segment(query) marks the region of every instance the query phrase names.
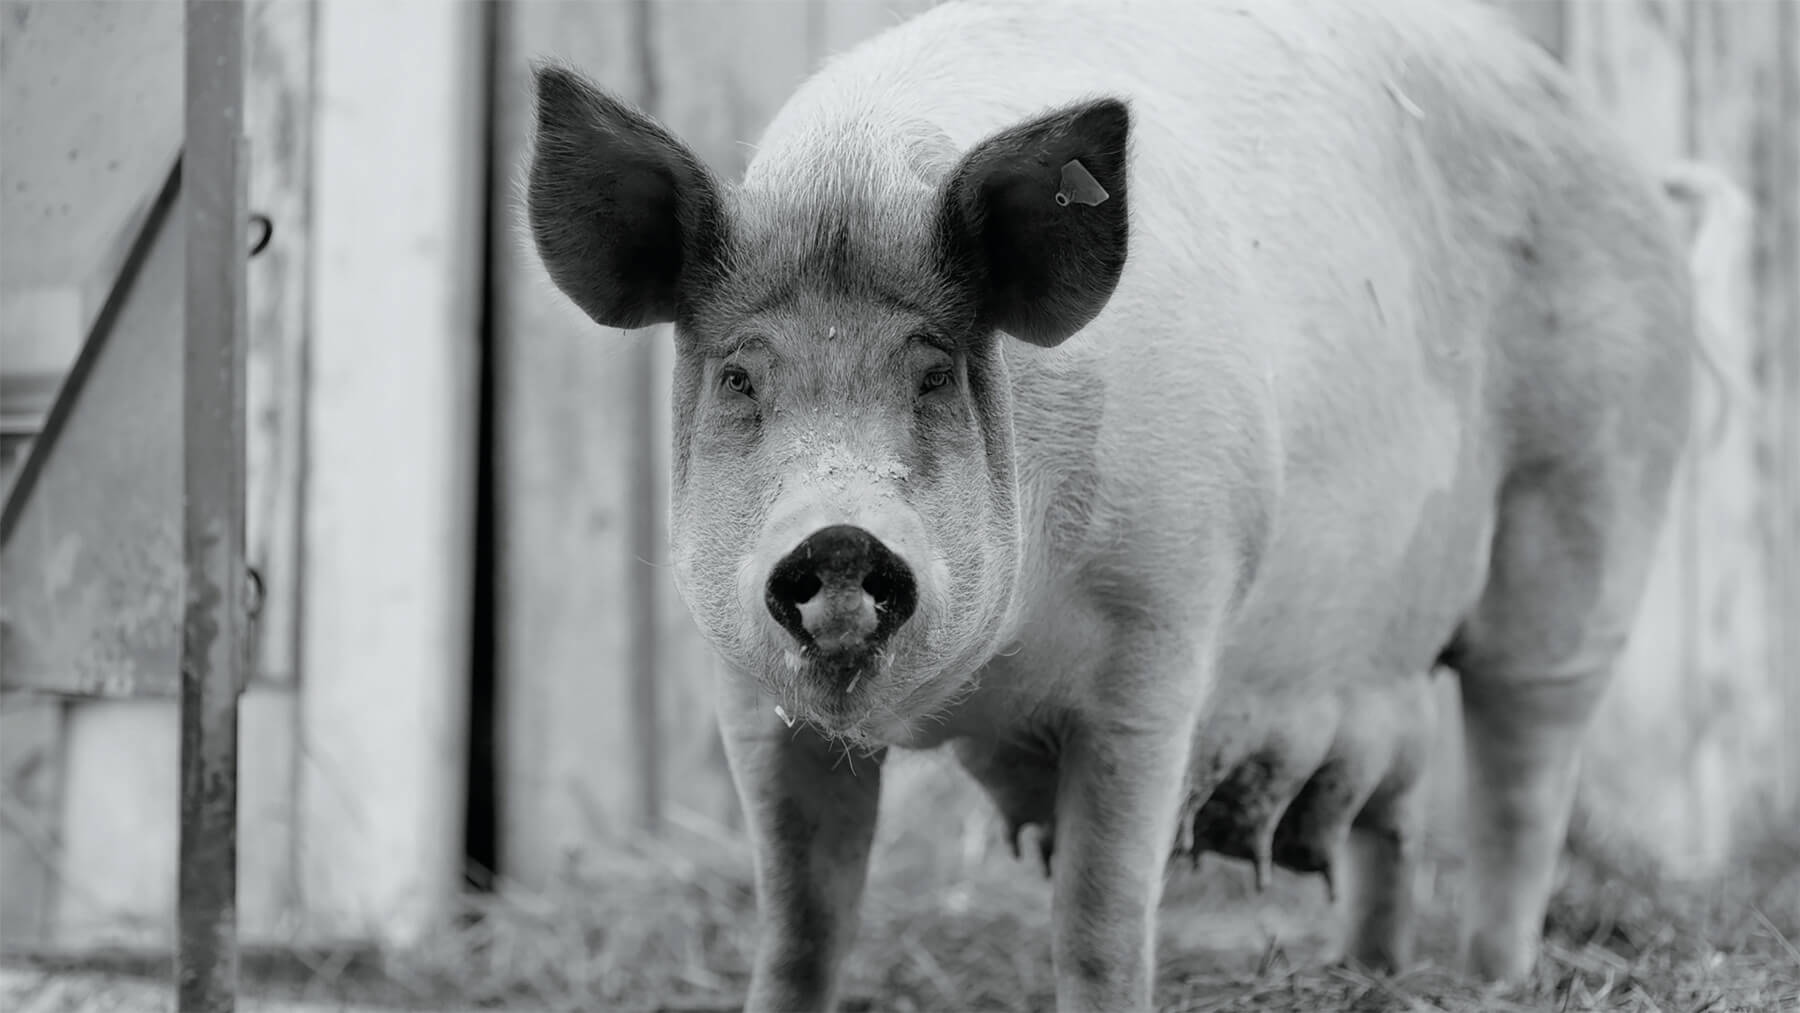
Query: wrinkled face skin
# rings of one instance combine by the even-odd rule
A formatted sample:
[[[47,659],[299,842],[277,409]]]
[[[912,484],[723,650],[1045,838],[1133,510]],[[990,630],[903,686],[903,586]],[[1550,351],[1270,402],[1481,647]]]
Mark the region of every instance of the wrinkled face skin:
[[[738,669],[756,676],[788,712],[848,738],[890,739],[943,706],[994,649],[1015,590],[1019,535],[1005,376],[998,340],[977,333],[966,301],[922,253],[928,192],[919,192],[912,212],[889,207],[887,236],[910,226],[922,242],[861,251],[842,232],[828,249],[794,254],[809,211],[752,207],[759,195],[745,194],[736,220],[760,231],[742,239],[727,277],[678,327],[671,524],[677,585],[707,639]],[[895,556],[914,584],[912,614],[889,633],[834,652],[783,624],[768,600],[776,567],[819,531],[841,524],[861,529]],[[878,622],[907,604],[873,595]]]
[[[533,239],[553,282],[600,325],[627,328],[674,320],[677,334],[671,524],[677,585],[704,635],[737,671],[756,680],[787,714],[857,744],[901,743],[970,686],[971,675],[1001,646],[1020,584],[1021,537],[1005,344],[1016,339],[1051,347],[1086,325],[1109,299],[1124,266],[1127,228],[1125,164],[1129,114],[1122,102],[1104,98],[1051,111],[958,153],[932,127],[846,117],[750,172],[741,188],[724,188],[676,137],[562,67],[538,68],[538,120],[527,195]]]

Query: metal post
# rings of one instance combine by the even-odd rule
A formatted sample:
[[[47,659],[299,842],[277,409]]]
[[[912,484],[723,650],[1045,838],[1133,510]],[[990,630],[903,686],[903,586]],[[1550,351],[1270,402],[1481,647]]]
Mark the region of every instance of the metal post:
[[[182,648],[181,812],[177,954],[178,1008],[185,1013],[224,1013],[234,1008],[238,974],[236,924],[237,702],[246,665],[245,524],[245,291],[246,183],[243,129],[243,12],[240,0],[186,0],[183,202],[186,211],[185,350],[183,411],[185,606]]]

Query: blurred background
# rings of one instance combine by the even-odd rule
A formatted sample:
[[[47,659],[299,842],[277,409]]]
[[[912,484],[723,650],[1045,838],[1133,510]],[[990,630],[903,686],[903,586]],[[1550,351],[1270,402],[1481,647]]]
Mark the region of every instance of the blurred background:
[[[598,330],[552,289],[519,230],[517,186],[530,115],[528,60],[559,55],[664,120],[724,176],[739,175],[763,124],[821,60],[931,4],[926,0],[250,1],[246,11],[250,211],[268,220],[267,246],[249,262],[248,522],[250,562],[261,583],[251,673],[241,703],[239,928],[249,952],[297,959],[304,988],[350,987],[365,964],[405,1002],[442,994],[574,1008],[734,995],[751,926],[741,824],[712,719],[709,659],[668,579],[665,539],[669,334]],[[1655,169],[1688,162],[1695,189],[1729,178],[1719,225],[1694,247],[1706,331],[1694,439],[1631,653],[1594,732],[1572,847],[1606,871],[1710,886],[1758,869],[1739,914],[1758,967],[1800,956],[1773,925],[1794,918],[1792,828],[1800,822],[1800,4],[1787,0],[1509,0],[1495,4],[1563,62]],[[176,899],[180,512],[180,235],[153,229],[103,359],[8,531],[0,580],[0,946],[8,957],[75,966],[169,953]],[[0,434],[9,489],[155,209],[181,145],[183,5],[165,0],[0,0]],[[898,1006],[983,1000],[1010,1009],[1046,995],[1048,887],[1000,847],[991,816],[943,756],[903,760],[890,789],[865,949],[852,984]],[[1193,887],[1252,907],[1208,930],[1250,951],[1238,973],[1266,976],[1274,949],[1316,930],[1317,884],[1288,882],[1252,901],[1237,864],[1218,859]],[[1594,926],[1626,917],[1619,898],[1574,916],[1595,938],[1570,937],[1545,989],[1635,966],[1640,957]],[[1454,838],[1457,768],[1454,722],[1443,729],[1436,830]],[[991,929],[1012,949],[973,969],[972,936],[946,943],[952,923]]]

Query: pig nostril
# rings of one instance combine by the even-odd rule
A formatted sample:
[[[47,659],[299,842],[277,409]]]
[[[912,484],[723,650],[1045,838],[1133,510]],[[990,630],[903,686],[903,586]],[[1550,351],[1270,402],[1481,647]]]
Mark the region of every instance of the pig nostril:
[[[801,572],[777,577],[771,580],[773,590],[782,600],[797,605],[806,603],[816,596],[822,588],[822,582],[814,572]]]
[[[878,608],[884,607],[891,589],[888,582],[880,575],[872,574],[863,581],[862,586],[865,592],[873,598]]]
[[[875,568],[862,582],[862,588],[874,601],[877,613],[881,618],[880,635],[884,636],[909,619],[916,607],[916,584],[909,570],[895,557],[889,555],[878,561]]]
[[[877,609],[883,611],[890,609],[898,596],[898,589],[894,580],[885,573],[878,572],[870,575],[862,583],[863,590],[873,598]]]

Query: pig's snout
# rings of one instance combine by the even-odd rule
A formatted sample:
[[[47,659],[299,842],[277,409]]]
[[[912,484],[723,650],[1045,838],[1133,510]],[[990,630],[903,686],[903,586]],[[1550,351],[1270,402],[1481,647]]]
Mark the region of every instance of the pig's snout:
[[[917,603],[916,581],[906,564],[871,533],[857,526],[835,525],[816,531],[775,564],[766,585],[764,601],[777,622],[804,646],[823,655],[848,660],[876,649],[912,616]]]

